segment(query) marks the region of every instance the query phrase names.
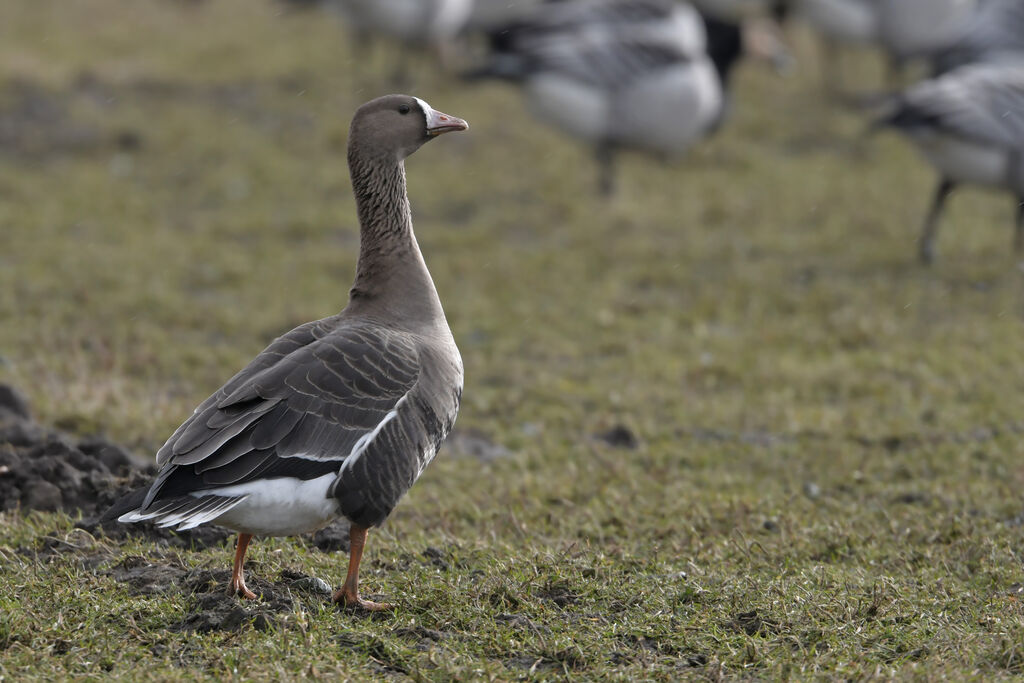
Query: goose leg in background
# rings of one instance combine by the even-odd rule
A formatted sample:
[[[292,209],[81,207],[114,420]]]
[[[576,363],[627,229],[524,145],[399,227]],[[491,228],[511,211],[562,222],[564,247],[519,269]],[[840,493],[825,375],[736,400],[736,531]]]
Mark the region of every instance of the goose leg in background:
[[[1024,195],[1018,199],[1016,218],[1016,224],[1014,246],[1017,253],[1024,251]]]
[[[919,251],[919,259],[924,265],[929,265],[934,261],[935,253],[935,240],[938,221],[941,215],[946,199],[955,186],[953,181],[943,178],[938,185],[918,243]]]
[[[333,594],[332,599],[349,607],[357,607],[371,611],[378,611],[390,609],[392,605],[385,603],[378,603],[361,599],[358,590],[358,573],[368,529],[353,523],[350,527],[350,553],[348,573],[344,585]]]
[[[250,534],[245,534],[239,533],[236,545],[236,551],[230,587],[230,594],[240,596],[247,599],[255,599],[257,596],[245,586],[243,564],[247,547],[252,537]]]
[[[596,148],[595,155],[598,166],[598,192],[603,197],[610,197],[614,194],[615,188],[615,150],[613,146],[608,144],[601,144]]]

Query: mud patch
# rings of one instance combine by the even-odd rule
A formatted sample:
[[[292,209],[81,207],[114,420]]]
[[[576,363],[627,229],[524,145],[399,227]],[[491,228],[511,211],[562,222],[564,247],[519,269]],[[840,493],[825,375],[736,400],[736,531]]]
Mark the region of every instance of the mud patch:
[[[273,628],[285,621],[288,614],[298,611],[311,611],[331,602],[332,591],[329,584],[320,578],[288,570],[282,571],[278,582],[271,582],[247,571],[246,582],[249,588],[259,596],[256,600],[245,600],[228,594],[227,590],[230,580],[230,571],[200,569],[188,573],[183,580],[183,587],[192,593],[187,615],[174,627],[178,630],[202,632],[219,631],[237,631],[250,627],[260,631]]]
[[[258,568],[247,568],[246,584],[259,598],[249,601],[228,593],[231,573],[229,569],[188,568],[174,563],[155,563],[146,557],[128,556],[102,573],[139,595],[154,595],[170,593],[183,593],[189,596],[185,612],[180,621],[168,626],[172,630],[202,632],[225,631],[233,632],[251,628],[262,631],[273,628],[285,621],[287,615],[297,611],[317,609],[331,600],[331,588],[324,580],[298,572],[283,570],[278,581],[272,582],[260,576]]]
[[[128,587],[133,594],[142,595],[153,595],[169,593],[178,590],[184,578],[188,574],[188,570],[181,566],[162,564],[154,564],[147,558],[140,556],[128,555],[121,562],[102,573],[112,578],[118,583]]]
[[[278,615],[294,611],[297,605],[287,589],[248,573],[245,582],[259,597],[255,600],[246,600],[229,594],[227,588],[230,582],[230,570],[194,570],[183,579],[183,586],[191,595],[186,614],[178,624],[171,626],[173,630],[202,632],[223,631],[239,631],[250,626],[257,630],[266,630],[278,624]]]
[[[82,517],[74,526],[94,535],[120,541],[129,537],[144,537],[163,547],[170,546],[200,550],[224,545],[235,533],[224,528],[208,525],[185,531],[172,531],[148,522],[122,524],[114,520],[101,520],[101,516],[113,503],[134,490],[150,486],[157,471],[153,463],[107,440],[97,437],[78,439],[69,434],[41,426],[32,420],[29,406],[18,391],[0,383],[0,511],[19,510],[59,511]],[[342,519],[304,539],[307,544],[324,552],[348,551],[349,521]]]
[[[62,511],[71,514],[81,512],[86,515],[98,514],[115,500],[120,490],[152,477],[156,471],[153,465],[112,443],[96,437],[77,440],[69,435],[43,427],[32,421],[26,404],[17,392],[9,387],[0,385],[0,510],[7,511],[20,508],[26,510]]]
[[[774,620],[761,615],[755,610],[747,612],[738,613],[725,625],[732,630],[745,633],[749,636],[756,636],[754,635],[766,636],[776,634],[780,632],[780,625]]]
[[[580,599],[579,595],[570,589],[567,585],[560,583],[553,583],[536,592],[537,597],[545,601],[550,602],[560,608],[564,608],[575,603]]]

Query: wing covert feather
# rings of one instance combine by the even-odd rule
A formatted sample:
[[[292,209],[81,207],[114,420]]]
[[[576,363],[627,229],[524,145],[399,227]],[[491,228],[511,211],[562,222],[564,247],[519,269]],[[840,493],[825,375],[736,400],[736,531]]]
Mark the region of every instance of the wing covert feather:
[[[157,458],[162,470],[145,505],[185,492],[247,482],[263,473],[288,470],[283,461],[299,458],[307,464],[293,466],[309,473],[337,470],[363,437],[372,432],[416,385],[420,374],[420,361],[414,340],[401,333],[365,324],[354,325],[328,319],[299,327],[275,342],[201,405],[161,448]]]

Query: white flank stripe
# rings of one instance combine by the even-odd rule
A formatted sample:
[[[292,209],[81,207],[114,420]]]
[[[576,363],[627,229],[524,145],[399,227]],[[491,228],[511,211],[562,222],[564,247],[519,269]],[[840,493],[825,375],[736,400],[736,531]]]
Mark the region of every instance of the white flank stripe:
[[[140,510],[136,510],[136,511],[124,514],[118,518],[118,521],[122,523],[132,523],[151,519],[160,515],[160,511],[145,513]]]
[[[215,519],[224,513],[243,502],[246,498],[240,498],[227,504],[222,502],[211,509],[200,512],[200,514],[195,515],[185,521],[177,530],[182,531],[191,529]]]
[[[397,401],[397,402],[392,410],[388,412],[378,425],[371,431],[361,437],[355,444],[339,470],[338,475],[339,477],[356,462],[360,458],[380,432],[388,423],[398,415],[398,410],[402,405],[408,396],[408,392]]]
[[[138,510],[124,514],[117,519],[122,523],[131,523],[149,520],[154,520],[161,529],[180,524],[177,530],[187,530],[212,520],[244,501],[244,497],[234,501],[228,502],[223,501],[211,507],[209,504],[188,511],[170,513],[160,510],[145,512]]]
[[[327,491],[338,476],[334,472],[309,480],[303,480],[293,477],[277,477],[270,479],[259,479],[242,484],[232,485],[207,491],[207,494],[229,497],[244,497],[239,503],[220,513],[216,519],[217,524],[245,533],[262,536],[274,536],[291,535],[317,530],[338,516],[337,500],[327,496]]]

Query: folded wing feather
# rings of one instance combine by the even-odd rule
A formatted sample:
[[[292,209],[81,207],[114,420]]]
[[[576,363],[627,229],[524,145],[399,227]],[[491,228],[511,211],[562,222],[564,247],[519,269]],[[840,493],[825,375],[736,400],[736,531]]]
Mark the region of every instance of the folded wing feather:
[[[382,427],[397,416],[397,409],[415,385],[420,374],[417,349],[404,335],[365,324],[354,325],[332,318],[301,326],[276,341],[201,406],[171,437],[157,454],[161,469],[140,510],[143,514],[159,508],[161,501],[202,494],[202,490],[243,483],[265,476],[296,476],[307,479],[340,470],[347,457],[358,457]]]

